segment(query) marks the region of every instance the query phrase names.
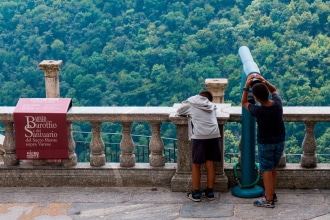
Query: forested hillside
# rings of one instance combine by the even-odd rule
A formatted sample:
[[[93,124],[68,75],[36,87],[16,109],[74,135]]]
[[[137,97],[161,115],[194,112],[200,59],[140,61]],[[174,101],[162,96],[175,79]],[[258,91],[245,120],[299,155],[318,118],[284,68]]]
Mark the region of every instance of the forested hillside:
[[[229,84],[225,94],[225,102],[240,106],[241,92],[240,88],[242,65],[237,51],[240,46],[248,46],[264,77],[277,86],[286,106],[325,106],[330,104],[330,1],[322,0],[156,0],[52,0],[24,0],[8,1],[0,0],[0,106],[14,106],[20,97],[45,97],[43,73],[38,67],[39,62],[46,59],[63,60],[60,76],[61,97],[72,97],[74,106],[171,106],[204,89],[204,79],[209,78],[228,78]],[[288,145],[301,151],[300,144],[303,137],[303,125],[288,125]],[[329,153],[330,137],[326,136],[327,125],[318,129],[319,146],[322,142],[321,151]],[[228,145],[235,140],[235,135],[228,131]],[[298,139],[291,137],[293,133]]]

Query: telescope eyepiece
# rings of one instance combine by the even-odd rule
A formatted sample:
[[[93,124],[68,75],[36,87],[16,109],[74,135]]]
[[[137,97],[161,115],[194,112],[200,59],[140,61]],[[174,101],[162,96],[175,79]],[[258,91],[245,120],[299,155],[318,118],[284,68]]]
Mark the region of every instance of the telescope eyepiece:
[[[255,84],[259,83],[263,83],[262,82],[260,79],[256,78],[252,78],[252,81],[251,86],[252,88]]]

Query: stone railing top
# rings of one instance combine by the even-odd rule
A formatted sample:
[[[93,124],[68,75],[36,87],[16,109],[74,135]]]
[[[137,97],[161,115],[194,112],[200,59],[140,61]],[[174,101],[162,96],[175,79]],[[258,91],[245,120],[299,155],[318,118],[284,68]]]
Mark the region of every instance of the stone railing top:
[[[68,121],[87,121],[91,122],[96,121],[112,122],[116,122],[120,121],[123,122],[146,121],[169,121],[169,114],[176,111],[174,107],[141,107],[137,106],[133,107],[119,107],[113,106],[115,107],[71,107],[68,112],[67,117]]]
[[[13,121],[13,114],[15,107],[0,107],[0,121]]]
[[[169,114],[173,113],[177,110],[172,107],[138,107],[140,106],[132,107],[110,107],[94,106],[89,107],[71,107],[67,113],[67,120],[73,122],[90,122],[97,121],[112,122],[125,121],[129,122],[140,121],[169,121]],[[0,121],[13,121],[13,113],[16,107],[0,107]]]
[[[226,109],[230,107],[232,105],[228,104],[216,104],[217,107],[216,116],[218,120],[218,123],[223,124],[225,124],[228,120],[230,117],[230,115],[226,112],[223,111],[223,109]],[[172,122],[176,124],[186,124],[187,122],[188,121],[184,118],[186,117],[181,117],[176,115],[176,111],[175,111],[171,113],[169,117],[170,117],[171,121]],[[173,105],[174,109],[176,109],[182,104],[175,104]]]
[[[283,115],[284,121],[289,121],[293,122],[304,121],[325,122],[330,122],[330,107],[324,106],[284,106],[283,109]],[[237,122],[241,121],[242,107],[240,106],[236,106],[234,107],[230,107],[222,109],[222,110],[230,115],[230,117],[229,121],[237,121]]]
[[[67,114],[67,120],[73,122],[81,122],[85,121],[91,122],[95,121],[114,122],[122,121],[123,122],[146,121],[186,121],[183,117],[176,116],[176,109],[181,104],[174,104],[173,107],[142,107],[138,106],[132,107],[103,107],[99,106],[91,107],[71,107]],[[330,107],[320,106],[285,106],[283,108],[284,114],[283,116],[285,121],[305,121],[326,122],[330,122]],[[218,121],[241,121],[242,106],[232,106],[229,104],[217,104],[218,109],[217,114]],[[0,121],[13,121],[13,114],[15,107],[0,107]]]

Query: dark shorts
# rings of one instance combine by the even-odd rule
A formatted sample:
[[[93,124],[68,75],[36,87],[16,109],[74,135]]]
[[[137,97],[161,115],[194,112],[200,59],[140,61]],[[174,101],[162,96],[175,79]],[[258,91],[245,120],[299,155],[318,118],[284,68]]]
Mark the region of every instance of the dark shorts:
[[[279,142],[281,143],[273,144],[259,144],[258,142],[258,157],[261,171],[270,171],[274,168],[278,166],[282,155],[284,150],[285,142]]]
[[[195,164],[202,164],[206,162],[206,160],[215,161],[221,161],[221,146],[220,142],[221,142],[220,136],[219,138],[207,139],[192,139],[192,162]]]

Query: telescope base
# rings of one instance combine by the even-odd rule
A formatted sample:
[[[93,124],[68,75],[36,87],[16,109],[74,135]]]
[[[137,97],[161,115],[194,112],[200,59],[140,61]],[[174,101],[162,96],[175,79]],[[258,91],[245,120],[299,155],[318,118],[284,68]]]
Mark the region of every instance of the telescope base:
[[[257,185],[252,188],[245,188],[243,189],[238,186],[234,186],[232,189],[232,195],[237,197],[244,198],[253,198],[260,197],[264,195],[264,189],[261,187]]]

